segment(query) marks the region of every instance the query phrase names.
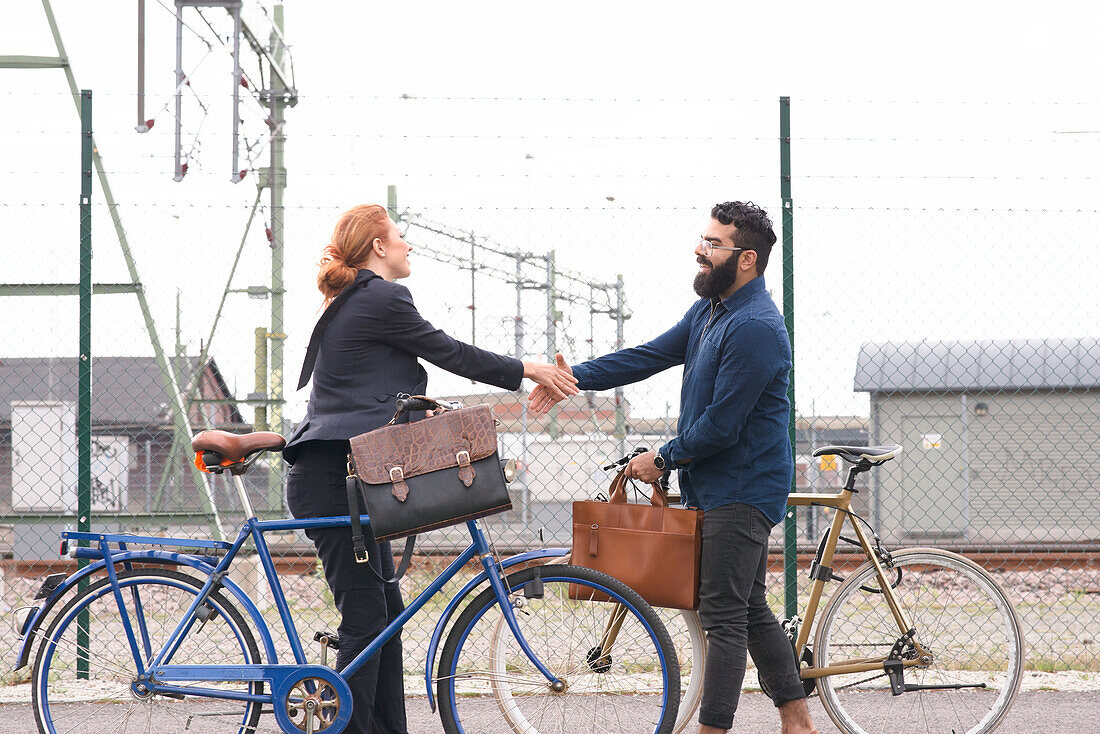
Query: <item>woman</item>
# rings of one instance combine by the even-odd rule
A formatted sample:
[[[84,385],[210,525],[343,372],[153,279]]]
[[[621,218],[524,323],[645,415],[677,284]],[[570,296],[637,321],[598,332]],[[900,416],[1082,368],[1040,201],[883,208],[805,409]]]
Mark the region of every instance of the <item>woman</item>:
[[[524,376],[560,397],[576,394],[575,379],[554,366],[498,355],[455,340],[423,319],[414,305],[409,290],[395,281],[410,276],[409,246],[383,206],[362,204],[342,214],[321,260],[317,283],[325,299],[325,308],[312,335],[299,386],[303,387],[312,375],[313,384],[305,416],[288,441],[283,454],[290,468],[287,492],[289,509],[296,518],[348,515],[345,485],[348,438],[385,425],[394,414],[397,394],[425,394],[428,379],[418,356],[457,375],[511,390],[518,389]],[[343,669],[404,607],[397,584],[384,584],[376,574],[354,561],[349,527],[306,530],[315,545],[341,617],[336,669]],[[406,734],[400,634],[395,636],[349,682],[353,696],[353,717],[345,732],[364,734]],[[387,579],[395,575],[390,543],[377,543],[366,528],[369,559],[373,569]]]

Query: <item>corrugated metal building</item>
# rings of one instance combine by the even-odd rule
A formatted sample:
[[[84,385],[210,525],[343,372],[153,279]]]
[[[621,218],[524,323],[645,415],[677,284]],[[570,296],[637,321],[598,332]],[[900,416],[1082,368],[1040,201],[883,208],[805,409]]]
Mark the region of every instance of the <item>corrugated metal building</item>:
[[[903,444],[905,452],[900,459],[872,472],[870,518],[882,534],[898,539],[986,545],[1078,545],[1100,541],[1100,354],[1100,339],[1044,339],[1032,340],[872,343],[862,346],[855,375],[855,390],[871,393],[871,442]]]

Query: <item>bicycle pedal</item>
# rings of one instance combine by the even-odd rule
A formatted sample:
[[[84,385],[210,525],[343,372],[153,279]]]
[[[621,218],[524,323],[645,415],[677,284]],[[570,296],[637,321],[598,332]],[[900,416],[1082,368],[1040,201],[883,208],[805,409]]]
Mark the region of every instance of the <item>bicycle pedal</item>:
[[[314,639],[316,642],[320,642],[323,646],[333,649],[338,650],[340,649],[340,642],[338,633],[326,630],[315,631]]]

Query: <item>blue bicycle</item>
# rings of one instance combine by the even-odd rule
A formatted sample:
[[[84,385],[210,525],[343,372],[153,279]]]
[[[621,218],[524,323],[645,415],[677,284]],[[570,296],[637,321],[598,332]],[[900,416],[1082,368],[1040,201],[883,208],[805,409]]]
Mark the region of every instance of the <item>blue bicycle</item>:
[[[435,626],[425,663],[426,698],[448,734],[511,731],[529,734],[556,731],[671,733],[681,695],[679,666],[671,638],[654,610],[624,584],[604,574],[568,565],[523,566],[555,554],[544,550],[497,560],[478,521],[466,523],[472,543],[353,661],[341,670],[308,663],[263,534],[270,532],[350,525],[350,517],[258,521],[241,477],[262,453],[282,449],[284,438],[271,432],[240,435],[209,431],[195,437],[194,448],[205,455],[205,464],[230,473],[247,517],[234,542],[75,532],[62,534],[72,556],[92,562],[69,577],[49,576],[39,593],[40,603],[23,621],[17,669],[26,665],[37,642],[32,679],[33,706],[39,730],[51,734],[157,732],[233,732],[247,734],[271,729],[269,712],[280,731],[338,734],[350,719],[352,703],[347,680],[475,557],[483,569],[450,600]],[[271,630],[255,603],[226,573],[248,539],[255,545],[294,660],[279,660]],[[616,603],[587,601],[595,589]],[[449,630],[436,666],[438,646]]]

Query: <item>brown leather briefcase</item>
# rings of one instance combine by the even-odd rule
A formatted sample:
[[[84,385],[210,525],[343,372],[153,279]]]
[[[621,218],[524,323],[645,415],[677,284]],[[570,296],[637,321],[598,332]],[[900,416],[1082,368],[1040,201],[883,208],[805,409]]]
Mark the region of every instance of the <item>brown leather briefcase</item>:
[[[621,470],[612,483],[609,502],[579,501],[573,503],[573,546],[571,563],[603,572],[618,579],[636,591],[652,606],[697,610],[699,603],[701,535],[703,513],[699,510],[671,508],[657,484],[652,485],[650,504],[627,503],[626,480]],[[606,595],[578,588],[570,588],[570,597],[607,601]]]
[[[352,457],[375,538],[380,541],[401,537],[506,511],[512,507],[497,450],[497,435],[491,409],[484,404],[445,412],[413,423],[389,425],[350,439]]]

